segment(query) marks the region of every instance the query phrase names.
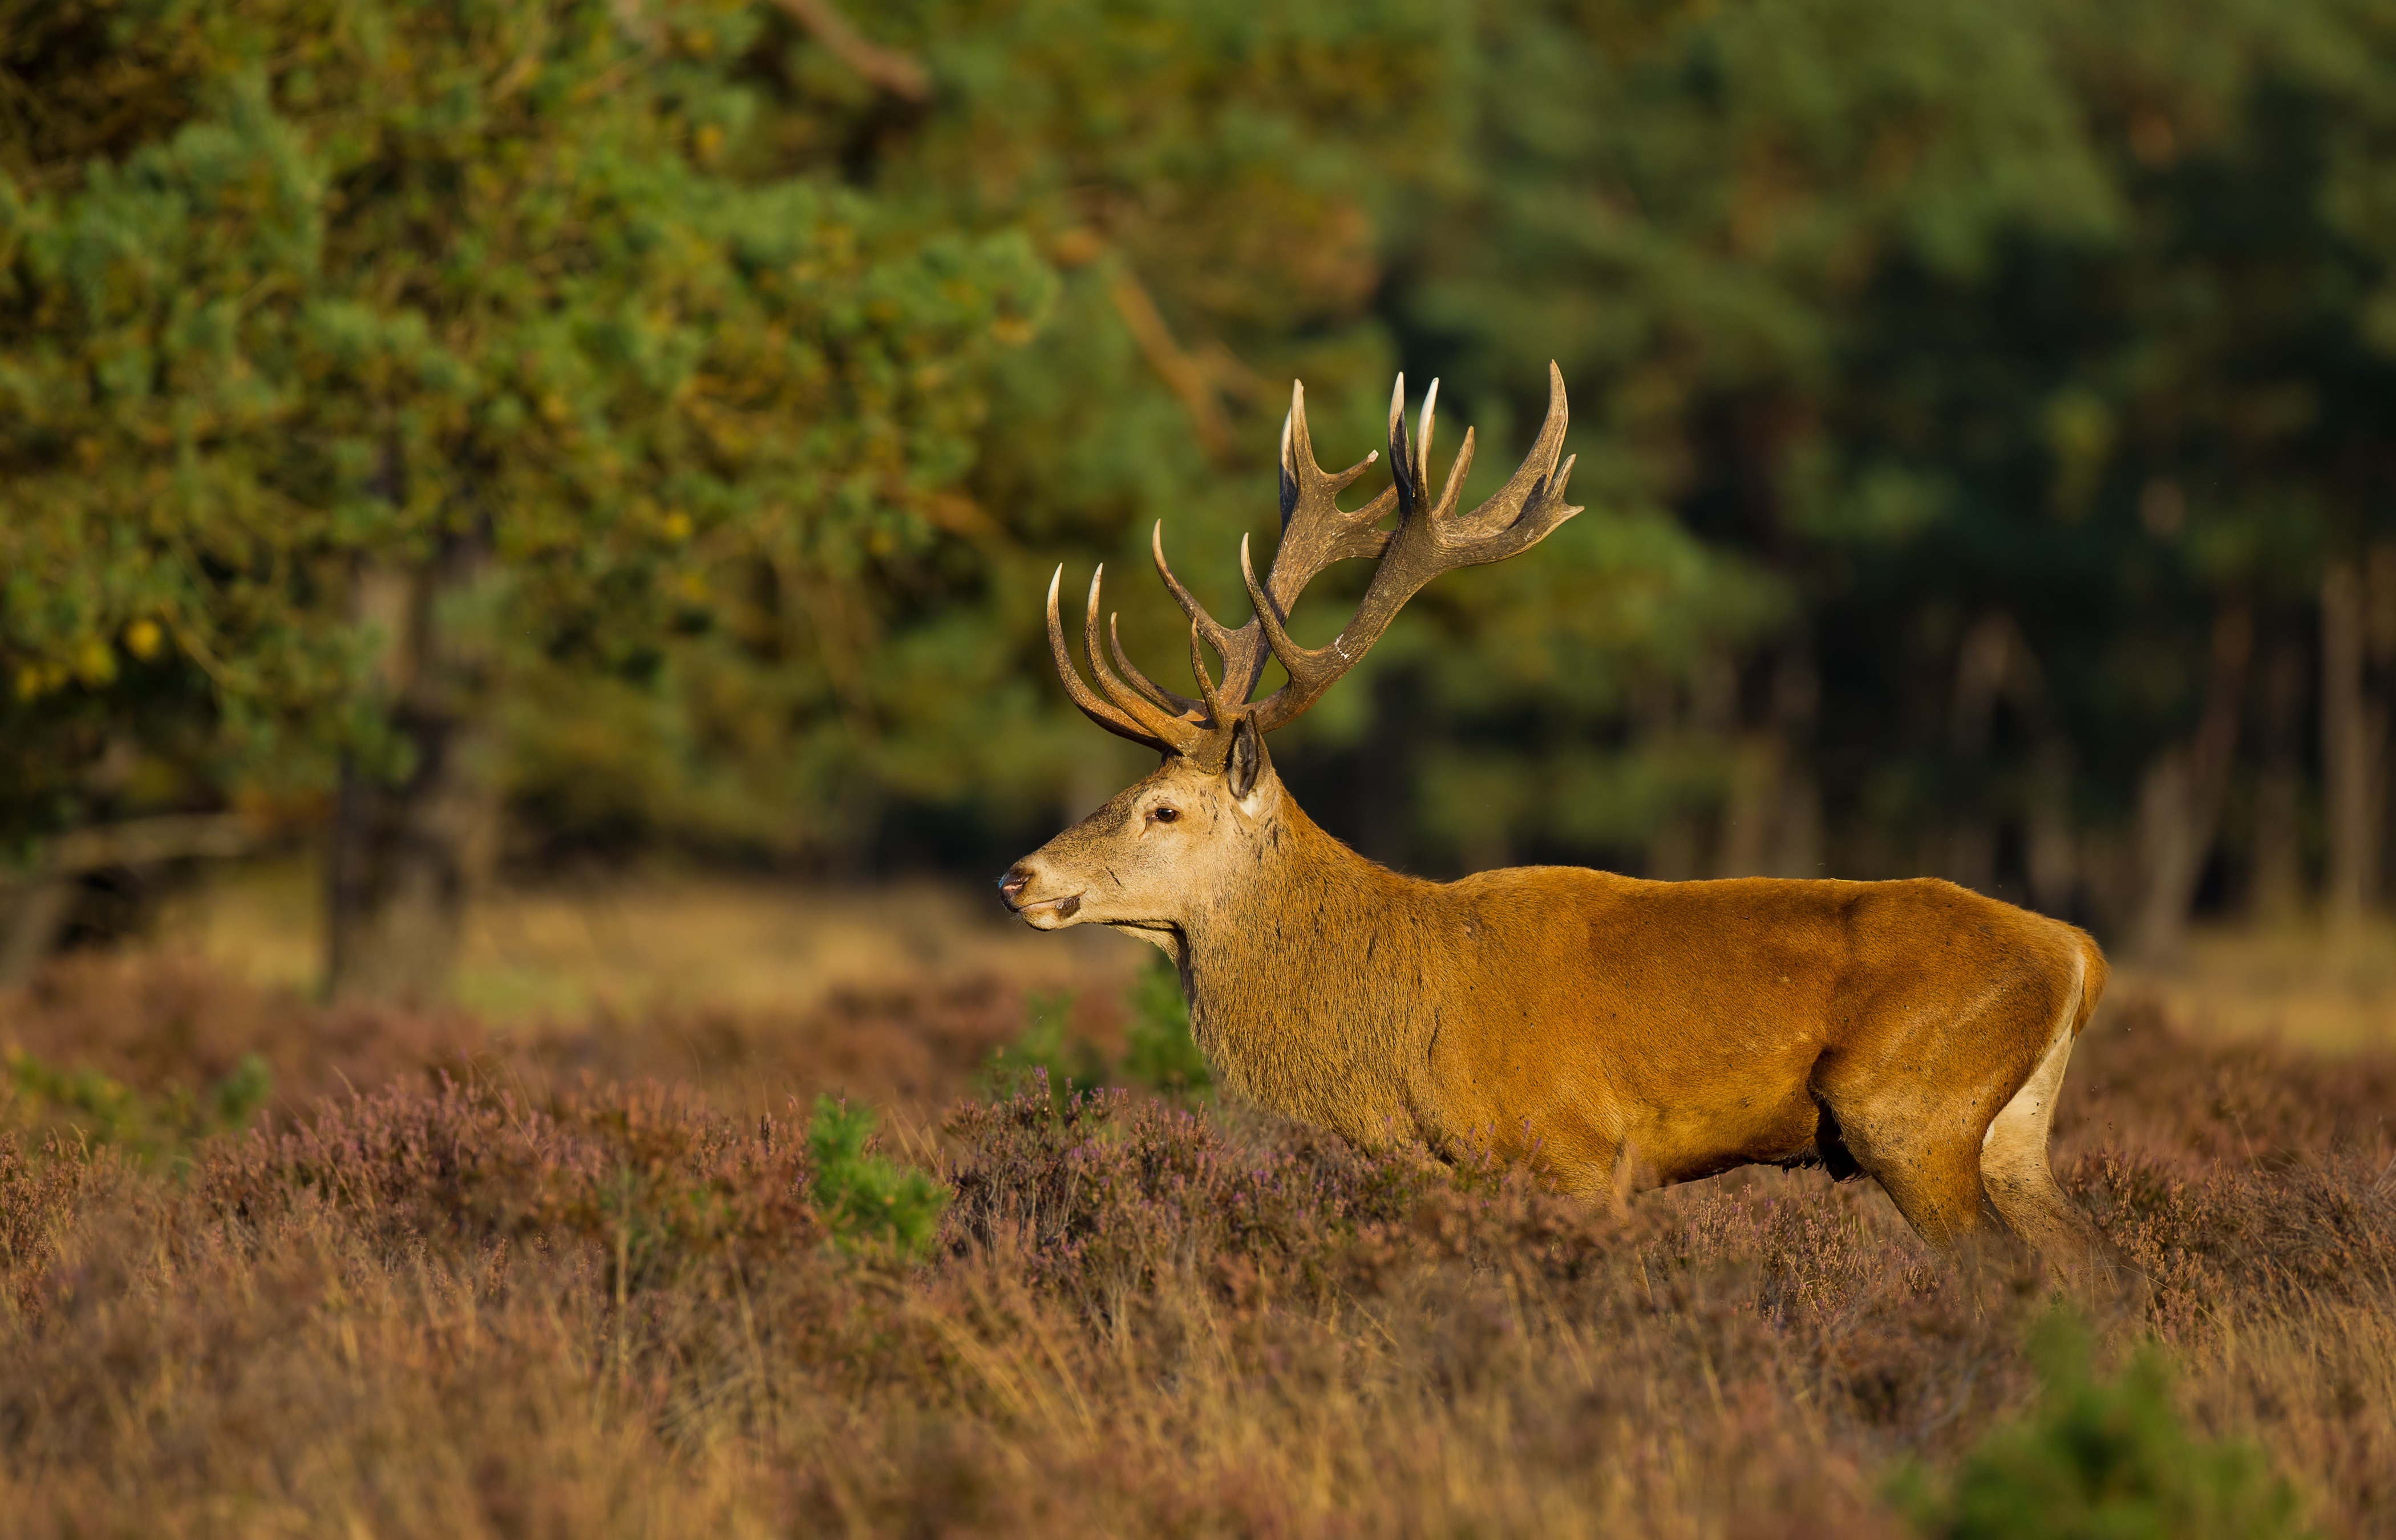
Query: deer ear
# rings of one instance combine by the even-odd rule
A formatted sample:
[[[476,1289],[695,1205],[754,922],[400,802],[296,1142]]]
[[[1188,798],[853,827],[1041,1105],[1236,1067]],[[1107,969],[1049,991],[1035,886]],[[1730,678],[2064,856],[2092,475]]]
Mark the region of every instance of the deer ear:
[[[1245,803],[1253,791],[1264,767],[1265,758],[1262,741],[1252,716],[1243,714],[1236,723],[1226,764],[1226,775],[1229,788],[1235,800]]]

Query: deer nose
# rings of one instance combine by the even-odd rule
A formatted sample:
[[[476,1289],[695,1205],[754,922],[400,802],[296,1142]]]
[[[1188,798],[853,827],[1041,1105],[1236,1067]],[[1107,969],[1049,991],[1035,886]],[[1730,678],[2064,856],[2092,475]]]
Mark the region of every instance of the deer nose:
[[[1033,874],[1026,863],[1018,861],[1001,876],[998,886],[1003,901],[1011,911],[1018,909],[1019,896],[1032,881]]]

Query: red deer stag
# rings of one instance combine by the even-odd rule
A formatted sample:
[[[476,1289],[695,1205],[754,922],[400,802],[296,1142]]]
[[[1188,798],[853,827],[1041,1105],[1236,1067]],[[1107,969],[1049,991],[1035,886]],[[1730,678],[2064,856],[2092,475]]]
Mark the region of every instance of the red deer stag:
[[[1265,581],[1240,557],[1255,616],[1237,631],[1218,624],[1165,564],[1160,524],[1151,543],[1159,576],[1190,617],[1196,699],[1158,685],[1125,657],[1111,615],[1100,644],[1100,569],[1090,584],[1084,639],[1095,692],[1075,670],[1051,582],[1046,611],[1054,661],[1075,705],[1103,728],[1162,752],[1161,766],[1009,870],[1000,884],[1006,906],[1038,929],[1100,923],[1159,946],[1177,962],[1199,1046],[1234,1090],[1366,1147],[1418,1137],[1436,1152],[1484,1136],[1564,1190],[1600,1196],[1631,1180],[1679,1183],[1754,1162],[1870,1174],[1925,1241],[1950,1247],[1982,1228],[1983,1202],[2058,1269],[2076,1274],[2102,1242],[2056,1186],[2046,1155],[2050,1117],[2073,1044],[2096,1002],[2108,967],[2084,932],[1941,881],[1646,881],[1564,866],[1497,870],[1442,884],[1400,874],[1359,856],[1312,824],[1276,779],[1264,737],[1301,714],[1373,645],[1408,599],[1443,570],[1501,560],[1535,545],[1566,520],[1565,391],[1552,364],[1548,418],[1521,469],[1484,504],[1458,513],[1472,434],[1436,496],[1429,474],[1435,383],[1409,445],[1401,377],[1388,426],[1393,485],[1351,512],[1336,501],[1378,455],[1334,475],[1316,464],[1298,387],[1281,440],[1282,538]],[[1300,647],[1285,628],[1302,590],[1335,560],[1378,559],[1362,605],[1330,646]],[[1289,678],[1269,699],[1251,702],[1270,655]],[[1201,643],[1221,659],[1220,684],[1208,672]]]

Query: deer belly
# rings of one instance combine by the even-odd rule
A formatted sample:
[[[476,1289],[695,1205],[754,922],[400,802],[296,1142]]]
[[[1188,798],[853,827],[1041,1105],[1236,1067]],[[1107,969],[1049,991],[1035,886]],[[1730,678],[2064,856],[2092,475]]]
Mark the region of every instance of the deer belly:
[[[1616,1184],[1617,1163],[1628,1159],[1636,1185],[1667,1184],[1703,1177],[1750,1163],[1789,1163],[1813,1155],[1821,1113],[1807,1086],[1806,1074],[1818,1050],[1803,1040],[1747,1045],[1740,1053],[1684,1042],[1677,1053],[1654,1043],[1591,1053],[1590,1045],[1542,1056],[1527,1037],[1477,1042],[1478,1052],[1433,1061],[1434,1078],[1443,1082],[1441,1128],[1431,1143],[1490,1140],[1500,1156],[1530,1159],[1565,1190],[1596,1190]]]
[[[1802,1084],[1779,1094],[1763,1087],[1711,1089],[1671,1103],[1637,1109],[1625,1128],[1626,1152],[1638,1169],[1659,1184],[1696,1180],[1748,1164],[1790,1162],[1813,1152],[1820,1111]]]

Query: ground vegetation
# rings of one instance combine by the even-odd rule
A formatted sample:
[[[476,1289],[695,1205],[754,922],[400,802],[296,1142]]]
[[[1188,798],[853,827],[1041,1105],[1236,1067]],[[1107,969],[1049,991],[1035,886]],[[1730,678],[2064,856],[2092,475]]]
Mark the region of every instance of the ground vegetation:
[[[104,1021],[89,1069],[159,1104],[258,1054],[276,1089],[248,1129],[204,1131],[172,1161],[12,1078],[0,1153],[0,1484],[18,1533],[241,1533],[362,1527],[391,1533],[1173,1532],[1178,1533],[2027,1534],[2061,1517],[2090,1533],[2396,1533],[2396,1381],[2394,1062],[2192,1040],[2161,1011],[2132,1002],[2093,1028],[2057,1121],[2057,1171],[2150,1285],[2140,1303],[2057,1302],[2029,1261],[1998,1252],[1962,1270],[1926,1254],[1870,1184],[1763,1171],[1599,1205],[1557,1199],[1495,1165],[1371,1157],[1245,1109],[1138,1089],[973,1091],[999,1045],[1040,1028],[1015,996],[962,1031],[956,998],[893,989],[864,1039],[845,1036],[859,1003],[834,1001],[806,1030],[841,1052],[696,1062],[673,1016],[514,1038],[465,1017],[383,1014],[363,1033],[343,1014],[175,965],[120,961],[60,969],[7,1007],[17,1061],[66,1062]],[[919,1086],[873,1121],[815,1095],[840,1083]],[[1073,1019],[1111,1082],[1137,1032],[1087,1014]],[[912,1189],[922,1245],[871,1217]]]

